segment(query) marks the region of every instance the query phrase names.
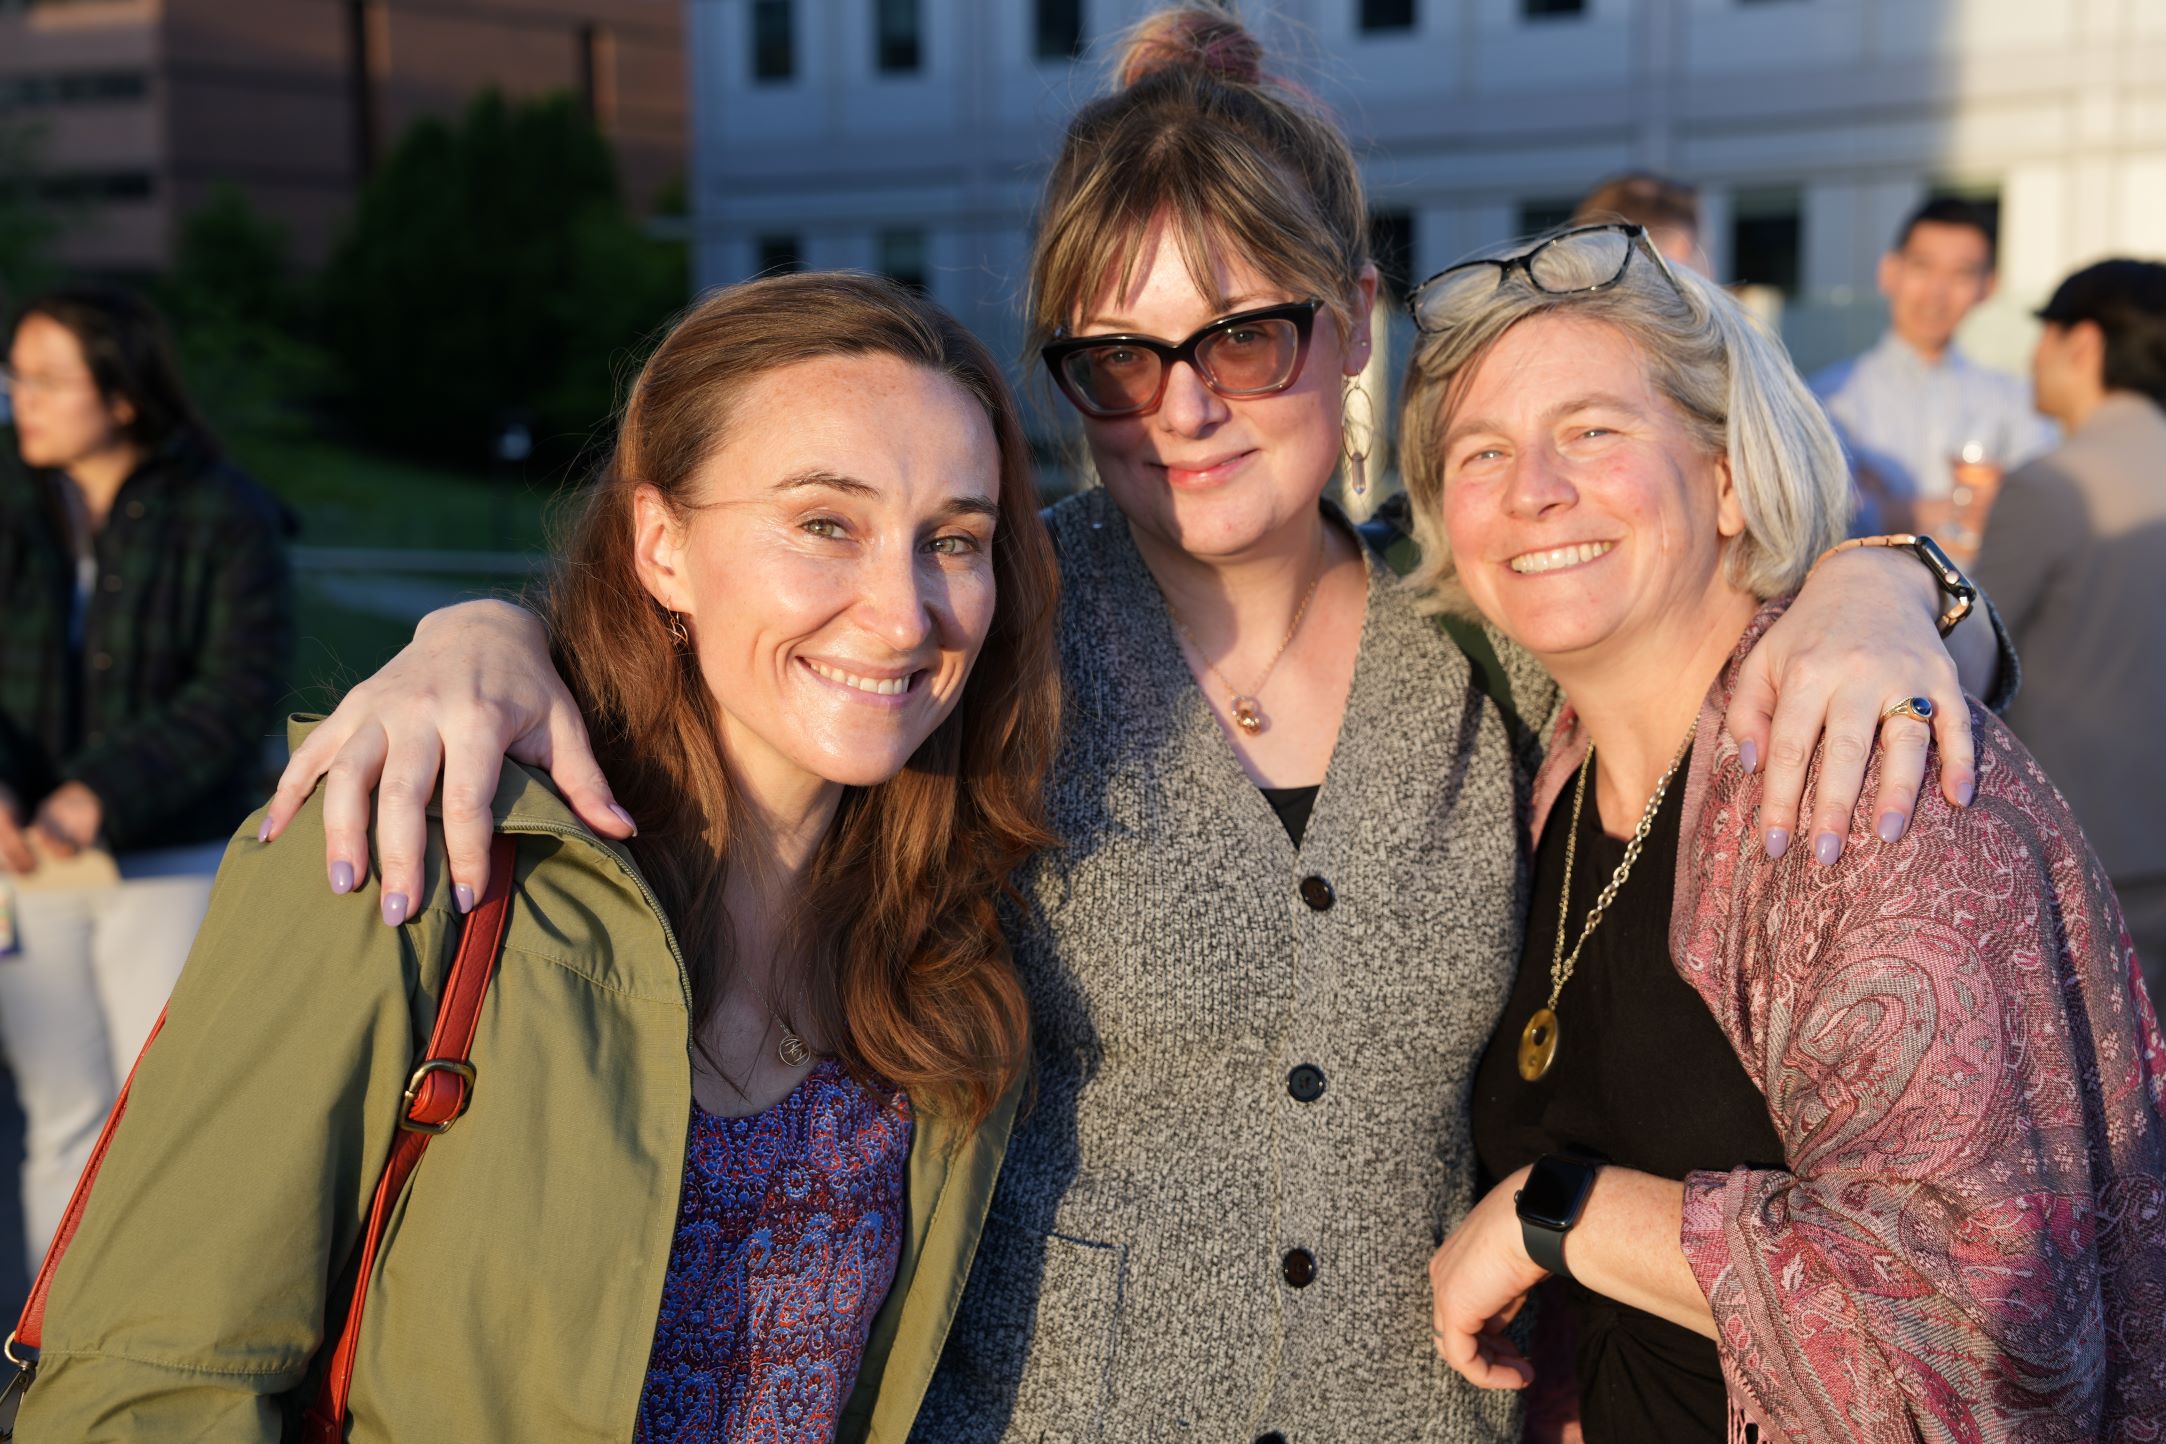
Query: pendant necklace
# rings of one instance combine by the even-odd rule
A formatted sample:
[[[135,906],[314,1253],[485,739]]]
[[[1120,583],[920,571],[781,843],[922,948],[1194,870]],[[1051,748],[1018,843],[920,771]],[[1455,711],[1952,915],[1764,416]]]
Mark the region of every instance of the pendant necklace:
[[[1521,1078],[1532,1083],[1547,1075],[1553,1065],[1560,1037],[1556,1010],[1563,987],[1571,976],[1581,952],[1639,858],[1667,792],[1694,738],[1689,731],[1667,770],[1662,775],[1616,870],[1593,904],[1569,956],[1564,952],[1564,938],[1568,920],[1577,839],[1588,778],[1595,759],[1592,744],[1579,771],[1574,795],[1551,973],[1552,986],[1546,1004],[1531,1016],[1522,1033],[1516,1055]]]
[[[793,1068],[801,1065],[812,1056],[809,1046],[781,1015],[769,1009],[780,1030],[776,1053],[778,1060],[785,1065]]]
[[[1207,658],[1194,635],[1169,606],[1168,611],[1181,635],[1212,674],[1231,694],[1229,709],[1233,722],[1245,735],[1253,737],[1266,730],[1267,722],[1260,705],[1260,694],[1297,634],[1324,575],[1326,536],[1320,528],[1315,572],[1284,638],[1252,688],[1245,693]]]

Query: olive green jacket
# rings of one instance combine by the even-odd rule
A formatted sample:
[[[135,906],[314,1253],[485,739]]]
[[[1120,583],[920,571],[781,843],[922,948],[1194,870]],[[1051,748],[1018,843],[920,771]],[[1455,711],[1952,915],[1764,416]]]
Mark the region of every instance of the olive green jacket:
[[[415,917],[397,929],[382,924],[374,885],[341,898],[327,890],[319,797],[273,845],[257,844],[253,817],[232,844],[163,1030],[138,1067],[129,1107],[51,1293],[41,1366],[16,1435],[30,1443],[280,1440],[311,1396],[326,1317],[344,1318],[354,1252],[459,933],[438,836]],[[472,1053],[479,1074],[469,1113],[431,1146],[390,1219],[361,1328],[348,1437],[357,1441],[578,1444],[631,1439],[676,1222],[691,1106],[689,982],[669,926],[626,851],[591,834],[536,774],[508,765],[494,815],[520,841],[508,935]],[[907,1222],[895,1284],[875,1323],[839,1438],[903,1444],[948,1330],[980,1232],[1014,1111],[1013,1095],[973,1137],[920,1108],[908,1175]]]

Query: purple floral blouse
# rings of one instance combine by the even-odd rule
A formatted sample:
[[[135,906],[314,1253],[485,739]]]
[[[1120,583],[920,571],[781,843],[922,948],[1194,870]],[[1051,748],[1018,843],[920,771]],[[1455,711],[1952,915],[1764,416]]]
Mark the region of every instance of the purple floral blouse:
[[[896,1273],[904,1217],[906,1167],[913,1129],[909,1100],[899,1089],[863,1087],[824,1058],[786,1100],[757,1115],[727,1119],[693,1106],[678,1222],[634,1438],[644,1444],[828,1444],[854,1385],[867,1335]]]

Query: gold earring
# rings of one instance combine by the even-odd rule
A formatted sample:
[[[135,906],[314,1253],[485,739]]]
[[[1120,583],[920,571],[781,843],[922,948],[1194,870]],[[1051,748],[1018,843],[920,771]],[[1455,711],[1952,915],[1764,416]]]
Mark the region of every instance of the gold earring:
[[[1358,498],[1365,496],[1368,488],[1366,466],[1375,429],[1373,402],[1365,386],[1357,379],[1349,378],[1342,407],[1342,446],[1345,459],[1346,484],[1352,495]],[[1362,415],[1358,421],[1353,415],[1354,404],[1358,399]],[[1360,438],[1357,450],[1356,435]]]
[[[680,649],[688,649],[691,641],[690,634],[681,614],[673,610],[668,613],[670,630],[675,646]]]

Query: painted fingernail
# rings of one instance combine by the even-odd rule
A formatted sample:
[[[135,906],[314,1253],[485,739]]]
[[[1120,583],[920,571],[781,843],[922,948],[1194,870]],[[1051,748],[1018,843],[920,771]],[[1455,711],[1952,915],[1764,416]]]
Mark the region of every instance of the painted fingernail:
[[[1975,779],[1967,778],[1957,785],[1958,805],[1967,808],[1974,802],[1976,788]]]
[[[463,914],[472,911],[475,899],[473,889],[469,886],[464,884],[454,884],[455,903],[458,911]]]
[[[1892,843],[1900,840],[1906,825],[1905,815],[1898,811],[1891,810],[1882,814],[1878,820],[1876,829],[1878,836],[1885,842]]]
[[[354,869],[351,863],[344,861],[339,861],[332,864],[330,870],[330,883],[333,893],[341,895],[351,892],[355,885]]]
[[[1790,834],[1785,828],[1768,828],[1765,838],[1765,848],[1768,856],[1772,859],[1780,859],[1785,855],[1790,843]]]
[[[1758,762],[1758,752],[1756,742],[1749,738],[1741,742],[1739,749],[1739,760],[1744,772],[1749,775],[1757,772]]]
[[[636,836],[638,832],[637,824],[629,813],[619,804],[612,802],[609,806],[609,810]]]
[[[1831,832],[1822,832],[1816,836],[1813,845],[1813,853],[1816,861],[1822,865],[1832,865],[1840,858],[1843,843],[1839,836]]]
[[[271,820],[267,816],[259,827],[256,840],[260,843],[268,843],[272,830]]]
[[[397,926],[406,920],[409,904],[407,894],[387,891],[382,898],[381,909],[384,922],[391,926]]]

